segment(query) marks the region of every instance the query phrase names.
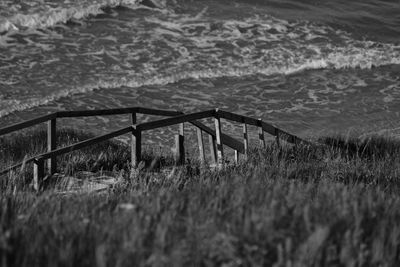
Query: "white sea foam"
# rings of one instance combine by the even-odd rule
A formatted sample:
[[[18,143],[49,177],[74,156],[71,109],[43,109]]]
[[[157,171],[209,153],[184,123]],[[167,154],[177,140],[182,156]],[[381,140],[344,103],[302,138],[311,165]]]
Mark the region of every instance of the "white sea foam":
[[[388,58],[384,60],[378,61],[374,57],[374,53],[368,52],[370,59],[365,59],[365,54],[345,56],[346,55],[335,53],[329,54],[327,58],[315,60],[310,60],[300,64],[286,67],[269,66],[266,64],[262,66],[250,65],[231,67],[225,67],[221,66],[202,70],[182,72],[168,75],[159,75],[152,73],[151,75],[139,76],[135,73],[122,78],[106,78],[96,83],[78,87],[69,88],[47,96],[43,97],[32,98],[28,100],[5,100],[0,99],[0,106],[4,107],[0,112],[0,118],[13,112],[25,110],[50,103],[64,97],[68,97],[75,94],[86,93],[99,89],[107,89],[123,87],[138,88],[144,86],[158,86],[170,84],[189,79],[210,79],[224,77],[239,77],[248,76],[256,74],[271,75],[288,75],[306,70],[313,70],[331,68],[335,69],[352,68],[359,68],[364,69],[368,68],[395,64],[400,64],[400,58]]]
[[[93,15],[97,15],[103,13],[102,9],[106,7],[114,7],[122,5],[125,6],[135,6],[141,2],[141,0],[100,0],[87,3],[77,4],[70,6],[62,6],[54,8],[48,8],[35,13],[30,13],[26,14],[20,13],[7,17],[0,18],[0,32],[13,32],[26,29],[34,29],[51,27],[59,23],[64,23],[72,19],[78,20]]]
[[[116,88],[125,86],[133,88],[152,85],[165,85],[187,79],[209,79],[223,77],[237,77],[257,74],[270,75],[288,75],[306,70],[359,68],[364,69],[400,63],[400,47],[395,45],[353,40],[351,35],[328,27],[306,23],[291,23],[268,16],[251,18],[242,20],[211,20],[205,17],[205,8],[195,16],[172,14],[168,16],[150,16],[145,18],[146,22],[151,23],[152,32],[151,37],[139,30],[131,43],[121,44],[114,54],[104,46],[78,51],[81,59],[96,68],[93,59],[102,60],[101,56],[106,55],[117,63],[111,66],[107,64],[104,70],[99,66],[95,73],[104,73],[98,82],[79,85],[78,82],[68,88],[66,84],[50,83],[51,75],[47,76],[50,91],[55,92],[44,96],[40,95],[30,98],[9,100],[0,98],[0,117],[10,113],[43,105],[61,98],[102,88]],[[47,19],[43,21],[33,19],[29,27],[44,27],[64,20],[80,18],[101,11],[101,7],[125,4],[136,5],[140,0],[102,0],[102,2],[88,6],[80,11],[64,9],[59,14],[57,9],[50,11],[49,18],[54,15],[57,19]],[[78,71],[69,73],[69,67],[60,67],[57,74],[73,79]],[[114,37],[105,36],[116,44],[117,37],[128,32],[118,32]],[[149,61],[144,64],[141,60],[141,53]],[[8,43],[0,35],[0,45]],[[52,58],[50,52],[47,64],[58,57]],[[162,48],[154,45],[155,41],[162,44]],[[110,70],[114,70],[117,77],[111,76]],[[131,71],[123,70],[124,65],[129,67]],[[84,71],[89,66],[81,64]],[[48,49],[47,45],[40,49]]]

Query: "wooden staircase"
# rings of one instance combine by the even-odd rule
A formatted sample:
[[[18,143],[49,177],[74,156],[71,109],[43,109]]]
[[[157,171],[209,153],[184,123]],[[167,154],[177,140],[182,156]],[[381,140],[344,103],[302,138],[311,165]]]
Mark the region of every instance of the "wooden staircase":
[[[201,162],[205,162],[205,152],[203,139],[204,134],[208,135],[211,157],[217,167],[224,165],[224,145],[235,151],[235,162],[237,162],[240,154],[247,154],[249,147],[248,131],[247,126],[250,125],[257,127],[258,131],[258,138],[261,146],[265,146],[264,132],[275,137],[278,144],[282,140],[293,144],[297,144],[303,142],[309,143],[294,135],[280,129],[262,120],[249,117],[218,109],[214,109],[187,114],[179,111],[162,110],[139,107],[132,107],[130,108],[107,109],[97,110],[63,111],[53,113],[6,127],[0,129],[0,136],[43,123],[47,123],[47,152],[36,155],[10,167],[0,171],[0,176],[25,164],[33,162],[34,174],[34,188],[39,191],[43,178],[47,175],[52,175],[57,172],[56,157],[74,151],[123,135],[128,134],[131,136],[131,163],[133,168],[137,167],[141,160],[142,154],[142,137],[147,131],[159,128],[175,125],[179,125],[179,133],[175,136],[176,156],[177,165],[185,162],[185,147],[184,143],[185,135],[185,123],[188,123],[196,127],[198,144]],[[64,147],[58,147],[56,141],[57,119],[62,118],[74,118],[79,117],[102,116],[121,115],[123,114],[130,116],[130,125],[103,135],[99,136]],[[243,127],[243,142],[236,139],[222,132],[221,119],[234,122],[241,123]],[[162,119],[141,123],[137,123],[137,115],[139,114],[162,116]],[[199,121],[211,118],[214,120],[214,127],[210,127]]]

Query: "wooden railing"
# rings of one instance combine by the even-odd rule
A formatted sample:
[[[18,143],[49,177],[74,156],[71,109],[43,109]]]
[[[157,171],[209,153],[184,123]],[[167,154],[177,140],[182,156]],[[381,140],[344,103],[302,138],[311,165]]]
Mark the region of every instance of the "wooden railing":
[[[247,125],[258,126],[258,131],[259,141],[262,146],[265,146],[264,132],[275,136],[278,145],[281,139],[293,144],[307,142],[268,123],[264,122],[260,119],[256,119],[217,109],[210,110],[188,114],[176,111],[149,109],[140,107],[127,108],[96,110],[72,111],[61,111],[9,126],[0,129],[0,136],[30,127],[45,122],[48,124],[47,137],[47,152],[31,157],[0,172],[0,175],[4,174],[29,162],[33,162],[34,168],[34,189],[39,190],[42,179],[46,176],[45,163],[47,160],[48,174],[53,175],[57,169],[56,160],[57,156],[72,152],[124,134],[130,133],[132,138],[131,145],[131,165],[135,168],[141,160],[142,148],[142,134],[146,131],[173,125],[179,125],[179,134],[175,135],[176,155],[176,161],[179,165],[185,162],[184,133],[184,123],[189,123],[193,125],[197,128],[197,136],[201,161],[205,163],[205,152],[203,140],[203,132],[209,135],[210,150],[213,161],[219,166],[224,165],[224,145],[231,148],[235,151],[235,161],[239,161],[239,154],[248,154],[249,142],[247,129]],[[131,125],[109,133],[83,141],[61,148],[57,148],[56,137],[57,118],[96,116],[121,115],[124,114],[130,114]],[[222,133],[221,124],[221,119],[242,123],[243,127],[243,143],[227,135]],[[137,124],[137,114],[165,116],[171,117],[159,120]],[[214,118],[215,130],[196,120]]]

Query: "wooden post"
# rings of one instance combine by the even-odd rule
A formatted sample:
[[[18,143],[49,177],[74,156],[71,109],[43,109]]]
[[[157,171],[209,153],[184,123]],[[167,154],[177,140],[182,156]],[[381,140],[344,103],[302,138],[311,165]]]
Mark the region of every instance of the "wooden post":
[[[209,141],[210,151],[212,160],[216,165],[217,163],[217,156],[215,144],[216,143],[216,139],[213,135],[209,135]]]
[[[38,158],[33,161],[34,166],[34,172],[33,182],[34,190],[39,191],[41,188],[45,173],[45,169],[44,162],[43,158]]]
[[[136,130],[136,126],[132,126],[132,132],[131,151],[131,160],[132,168],[136,168],[140,162],[141,160],[141,149],[142,151],[141,142],[142,137],[141,135],[141,131]]]
[[[218,109],[216,109],[215,122],[216,139],[217,145],[217,165],[222,166],[224,162],[224,156],[222,140],[222,132],[220,118],[218,114]]]
[[[131,116],[132,131],[131,138],[131,162],[132,168],[136,168],[140,162],[141,160],[141,132],[136,130],[136,128],[137,118],[136,113],[132,113]]]
[[[240,151],[236,150],[234,152],[235,154],[234,156],[235,160],[236,165],[239,161],[239,152]]]
[[[56,142],[56,119],[53,119],[48,121],[47,138],[47,151],[49,152],[55,150],[57,145]],[[51,175],[55,173],[56,173],[57,166],[56,161],[56,156],[54,156],[48,159],[48,170],[50,174]]]
[[[179,124],[179,134],[175,136],[175,141],[176,153],[175,160],[177,165],[181,165],[185,163],[185,158],[184,139],[184,123],[180,123],[182,124]]]
[[[136,125],[137,121],[137,117],[136,113],[132,113],[131,116],[131,123],[132,125]]]
[[[246,156],[247,158],[248,152],[248,145],[249,147],[248,141],[248,137],[247,124],[245,123],[243,123],[243,133],[244,149],[244,153]]]
[[[262,119],[258,119],[258,130],[259,136],[260,146],[263,148],[267,147],[266,146],[264,135],[264,132],[262,126]]]
[[[201,164],[204,164],[205,162],[205,155],[203,139],[203,134],[201,129],[199,128],[197,128],[197,135],[199,150],[199,154]]]
[[[277,128],[275,128],[275,133],[277,146],[279,147],[280,145],[279,133],[279,129]]]

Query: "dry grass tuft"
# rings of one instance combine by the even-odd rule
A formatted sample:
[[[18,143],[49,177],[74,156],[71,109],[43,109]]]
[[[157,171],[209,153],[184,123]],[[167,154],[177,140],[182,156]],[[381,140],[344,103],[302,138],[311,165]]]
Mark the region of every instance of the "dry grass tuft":
[[[130,177],[128,148],[120,144],[109,142],[94,150],[81,152],[59,164],[72,172],[82,168],[93,170],[107,170],[120,175],[124,181],[103,194],[84,194],[69,196],[61,196],[49,190],[37,194],[26,188],[5,184],[0,195],[0,262],[5,266],[365,266],[400,266],[400,209],[399,180],[400,162],[399,143],[393,140],[377,138],[363,141],[326,138],[327,147],[305,146],[281,148],[271,145],[262,150],[255,149],[248,158],[239,165],[216,171],[204,170],[195,172],[196,166],[186,166],[173,169],[167,172],[138,172],[134,177]],[[14,180],[20,179],[23,175],[16,173]],[[86,163],[93,158],[93,164]],[[18,156],[10,156],[13,161]],[[152,165],[150,156],[148,166]],[[19,139],[18,144],[25,142]]]

